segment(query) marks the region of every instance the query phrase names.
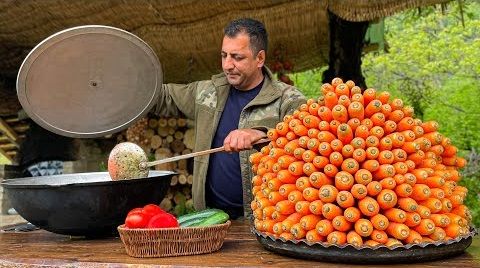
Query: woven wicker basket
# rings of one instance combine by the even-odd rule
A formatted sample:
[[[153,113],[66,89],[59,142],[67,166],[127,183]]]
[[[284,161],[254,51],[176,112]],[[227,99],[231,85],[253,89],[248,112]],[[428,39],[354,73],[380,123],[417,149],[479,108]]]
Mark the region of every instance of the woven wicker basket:
[[[178,256],[202,254],[217,251],[222,247],[226,234],[231,222],[227,221],[226,223],[212,226],[204,227],[172,228],[144,229],[133,229],[125,228],[123,224],[117,228],[121,239],[124,244],[127,254],[133,257],[161,257]]]

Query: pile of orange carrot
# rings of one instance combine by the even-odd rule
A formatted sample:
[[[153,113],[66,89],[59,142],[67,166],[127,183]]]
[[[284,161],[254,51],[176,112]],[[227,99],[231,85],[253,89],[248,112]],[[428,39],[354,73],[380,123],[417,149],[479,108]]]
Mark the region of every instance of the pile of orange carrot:
[[[254,173],[252,181],[254,199],[251,204],[255,228],[259,231],[288,240],[305,240],[309,242],[323,242],[340,245],[346,244],[375,246],[380,244],[390,246],[449,240],[468,233],[471,219],[469,209],[463,204],[468,189],[457,184],[460,178],[459,169],[466,165],[465,159],[457,156],[457,149],[448,138],[438,132],[438,123],[434,121],[423,122],[414,118],[413,108],[405,105],[401,99],[391,99],[388,91],[378,92],[371,88],[363,91],[351,81],[343,82],[341,78],[337,78],[321,86],[321,95],[317,100],[311,99],[267,132],[271,143],[249,157]]]

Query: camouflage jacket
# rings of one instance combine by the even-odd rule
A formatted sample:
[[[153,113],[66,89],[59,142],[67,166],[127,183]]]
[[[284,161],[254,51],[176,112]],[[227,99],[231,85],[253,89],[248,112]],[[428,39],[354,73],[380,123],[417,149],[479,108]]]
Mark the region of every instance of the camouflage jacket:
[[[163,85],[155,110],[156,114],[160,116],[172,116],[177,117],[183,115],[195,121],[195,146],[194,151],[198,151],[210,149],[222,112],[229,109],[224,107],[229,94],[230,86],[225,75],[223,73],[212,76],[211,80],[199,81],[188,84],[169,84]],[[270,71],[265,67],[265,80],[262,88],[258,95],[244,108],[240,115],[238,128],[257,128],[261,129],[274,128],[277,123],[282,120],[284,115],[290,114],[303,103],[305,103],[305,97],[295,88],[275,79]],[[208,155],[194,158],[194,164],[192,193],[195,209],[202,209],[206,208],[205,197],[205,185],[209,159]],[[251,216],[250,203],[252,199],[251,188],[251,180],[252,176],[251,165],[248,160],[249,155],[255,150],[247,150],[239,153],[240,163],[243,185],[243,193],[245,216]]]

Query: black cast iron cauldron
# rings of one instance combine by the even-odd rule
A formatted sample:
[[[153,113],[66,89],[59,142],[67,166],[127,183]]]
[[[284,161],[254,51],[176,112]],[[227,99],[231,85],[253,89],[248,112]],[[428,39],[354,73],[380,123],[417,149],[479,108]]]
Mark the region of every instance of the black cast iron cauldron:
[[[125,217],[129,210],[150,203],[159,204],[166,194],[172,177],[175,173],[168,171],[150,171],[148,178],[115,181],[111,180],[108,172],[82,173],[16,179],[8,180],[2,183],[6,195],[17,212],[24,218],[38,227],[55,233],[76,236],[96,237],[117,235],[116,227],[124,222]]]

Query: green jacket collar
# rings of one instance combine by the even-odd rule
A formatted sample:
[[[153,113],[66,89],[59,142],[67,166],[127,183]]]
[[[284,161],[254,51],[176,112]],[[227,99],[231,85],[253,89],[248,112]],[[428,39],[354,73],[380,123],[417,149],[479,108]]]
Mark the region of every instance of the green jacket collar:
[[[267,104],[280,97],[281,97],[282,91],[275,87],[278,82],[274,77],[273,73],[265,66],[262,69],[265,75],[264,82],[263,86],[260,92],[248,106],[257,105]],[[230,87],[230,85],[224,73],[221,73],[216,75],[212,76],[212,81],[216,89],[218,101],[217,107],[223,107],[226,101]]]

